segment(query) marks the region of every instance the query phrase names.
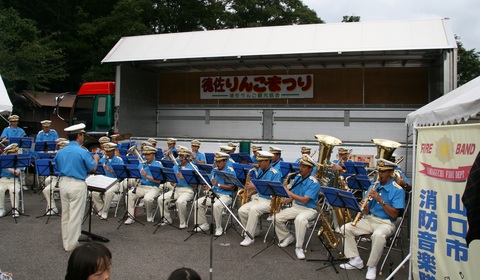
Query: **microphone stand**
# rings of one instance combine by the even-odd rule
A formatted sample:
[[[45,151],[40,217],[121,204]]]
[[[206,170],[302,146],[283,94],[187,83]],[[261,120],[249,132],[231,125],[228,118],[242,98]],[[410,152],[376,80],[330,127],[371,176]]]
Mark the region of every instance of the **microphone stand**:
[[[222,204],[225,210],[226,209],[234,219],[242,228],[249,237],[249,238],[253,239],[253,237],[246,229],[242,224],[240,221],[227,206],[219,197],[217,193],[214,192],[213,188],[203,176],[198,169],[196,165],[192,163],[192,159],[188,157],[188,161],[190,162],[193,169],[196,174],[201,178],[203,182],[209,189],[212,193],[212,208],[215,196]],[[210,275],[210,279],[212,279],[213,267],[213,235],[214,237],[213,230],[213,222],[212,220],[210,227],[210,270],[209,268]]]

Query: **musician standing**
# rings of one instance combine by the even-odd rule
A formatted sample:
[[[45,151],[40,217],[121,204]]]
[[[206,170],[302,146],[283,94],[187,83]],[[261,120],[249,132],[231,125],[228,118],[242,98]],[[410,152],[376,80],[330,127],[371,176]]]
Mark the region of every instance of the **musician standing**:
[[[242,223],[246,228],[246,230],[254,236],[257,234],[256,230],[259,217],[263,214],[270,212],[270,205],[271,197],[261,194],[251,196],[257,193],[255,187],[251,181],[245,182],[245,188],[252,200],[239,208],[238,214]],[[251,179],[264,180],[280,182],[281,180],[281,173],[275,169],[270,167],[271,161],[274,155],[272,153],[265,151],[257,151],[257,159],[259,166],[259,170],[254,172],[250,172]],[[254,243],[254,239],[249,238],[246,234],[245,239],[239,244],[242,246],[248,246]]]
[[[178,157],[180,161],[180,165],[175,165],[173,169],[176,175],[178,181],[172,190],[168,192],[163,195],[158,197],[158,203],[160,211],[160,215],[164,217],[171,225],[172,221],[170,213],[167,208],[166,210],[168,204],[173,200],[174,200],[178,211],[179,223],[180,221],[179,228],[182,229],[187,227],[187,217],[188,213],[187,208],[187,202],[192,200],[194,195],[193,188],[185,180],[183,176],[180,171],[182,169],[193,169],[192,165],[188,161],[191,155],[191,151],[184,147],[179,146],[178,153]],[[165,221],[161,221],[161,225],[165,225],[167,223]]]
[[[0,217],[3,217],[5,214],[4,206],[5,194],[8,188],[10,195],[10,199],[12,208],[19,208],[19,194],[21,185],[19,179],[20,172],[26,168],[22,167],[20,168],[5,168],[1,170],[0,187]],[[18,144],[14,143],[7,146],[4,151],[7,155],[12,154],[17,154],[19,150]],[[19,217],[19,212],[16,210],[12,210],[12,217]]]
[[[36,142],[41,141],[55,141],[59,138],[58,134],[54,129],[50,129],[51,123],[51,121],[49,120],[43,120],[42,122],[41,120],[42,129],[43,130],[39,131],[36,137]]]
[[[317,212],[316,207],[318,200],[318,194],[320,190],[320,186],[316,178],[311,174],[314,166],[316,166],[316,162],[308,155],[304,154],[300,161],[300,172],[294,177],[291,189],[286,191],[290,197],[282,201],[282,204],[287,204],[293,202],[292,207],[281,210],[276,216],[275,230],[278,237],[282,242],[278,245],[281,247],[286,247],[294,241],[294,238],[287,228],[286,223],[287,220],[295,219],[294,223],[295,227],[296,247],[295,252],[298,259],[305,259],[305,255],[303,251],[303,247],[304,239],[308,223],[310,220],[314,219]]]
[[[220,236],[223,234],[222,221],[223,204],[218,200],[220,199],[226,206],[231,205],[234,188],[231,184],[226,183],[223,178],[218,178],[215,174],[215,170],[221,171],[235,175],[235,171],[233,168],[226,165],[229,155],[218,151],[215,155],[214,160],[217,166],[210,174],[210,178],[213,185],[213,190],[218,196],[213,205],[213,217],[216,225],[215,236]],[[213,194],[210,194],[198,199],[193,205],[198,205],[198,223],[195,220],[195,224],[199,224],[199,228],[194,229],[197,231],[208,231],[210,228],[206,218],[206,208],[212,204],[211,200],[208,196]]]
[[[351,259],[348,262],[339,266],[344,269],[359,269],[363,268],[364,264],[359,254],[355,237],[360,235],[371,234],[372,248],[367,264],[368,268],[366,279],[376,279],[376,266],[382,255],[383,249],[386,243],[386,239],[395,232],[395,227],[394,222],[404,209],[405,197],[405,193],[401,186],[394,182],[392,176],[397,165],[395,163],[382,159],[378,159],[376,168],[379,178],[378,183],[371,186],[367,192],[366,197],[372,197],[372,200],[364,199],[363,203],[367,203],[363,209],[364,218],[358,221],[355,227],[350,223],[345,224],[340,231],[345,233],[345,256]]]
[[[201,145],[200,141],[195,139],[191,141],[192,157],[193,163],[198,164],[205,164],[206,162],[206,158],[204,154],[200,152],[199,151],[200,145]]]
[[[126,226],[135,222],[133,218],[134,216],[135,203],[137,199],[144,198],[145,205],[147,218],[147,222],[154,222],[154,218],[153,203],[155,198],[159,196],[160,192],[160,181],[154,179],[149,167],[154,166],[163,167],[162,163],[155,160],[157,149],[153,147],[149,146],[143,146],[142,153],[145,158],[146,162],[138,164],[138,168],[140,171],[141,177],[139,186],[129,191],[128,198],[128,208],[129,218],[125,222]]]
[[[69,144],[64,148],[59,150],[54,160],[59,172],[59,184],[62,209],[62,232],[63,246],[66,251],[70,251],[74,249],[78,246],[78,239],[81,233],[81,224],[85,208],[87,192],[87,186],[85,182],[88,172],[95,172],[99,157],[97,154],[93,155],[81,146],[85,138],[85,124],[82,123],[65,128],[65,130],[68,134]]]
[[[92,192],[92,196],[93,202],[95,206],[98,211],[98,215],[103,219],[108,219],[108,212],[115,193],[119,193],[121,187],[118,181],[113,186],[106,191],[103,195],[99,192]],[[105,172],[105,176],[112,178],[117,178],[117,177],[113,169],[112,165],[124,165],[123,160],[119,157],[115,155],[117,144],[111,142],[103,144],[103,146],[105,155],[99,161],[99,165],[103,166]]]

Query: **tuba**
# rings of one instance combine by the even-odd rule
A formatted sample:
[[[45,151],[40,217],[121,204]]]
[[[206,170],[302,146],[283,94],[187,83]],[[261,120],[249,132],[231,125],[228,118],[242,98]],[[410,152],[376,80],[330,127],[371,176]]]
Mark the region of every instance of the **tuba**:
[[[315,135],[315,137],[319,143],[318,156],[317,166],[317,170],[316,174],[321,184],[328,186],[330,179],[328,175],[331,171],[331,165],[328,164],[330,157],[334,147],[335,146],[342,144],[341,140],[331,136],[326,135],[322,135],[318,134],[320,135]]]
[[[377,147],[377,155],[374,157],[377,159],[381,159],[379,158],[391,161],[390,160],[394,152],[397,148],[401,147],[401,143],[396,142],[391,140],[383,139],[372,139],[372,141]]]

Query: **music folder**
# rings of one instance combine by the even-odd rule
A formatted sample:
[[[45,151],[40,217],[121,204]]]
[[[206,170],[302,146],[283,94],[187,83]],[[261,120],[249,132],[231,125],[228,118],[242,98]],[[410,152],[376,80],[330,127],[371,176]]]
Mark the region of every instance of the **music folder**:
[[[258,193],[268,196],[273,196],[289,198],[289,196],[286,190],[281,182],[277,182],[264,180],[258,180],[252,179],[251,181],[254,185]]]
[[[202,176],[198,175],[195,170],[187,169],[182,169],[184,170],[180,170],[180,171],[184,178],[187,183],[191,185],[203,185],[208,184],[211,186],[212,184],[209,177],[209,174],[202,170],[198,170]]]
[[[129,164],[121,165],[122,164],[117,165],[113,164],[112,167],[116,176],[118,179],[133,178],[141,178],[140,170],[138,170],[138,165],[133,164]]]
[[[241,153],[236,153],[230,154],[230,157],[237,163],[241,163],[245,162],[248,163],[252,163],[252,161],[250,155],[246,152],[239,152]]]
[[[347,208],[359,212],[361,212],[360,206],[358,202],[353,193],[343,190],[336,188],[329,187],[325,187],[319,186],[322,192],[329,205],[334,207]]]
[[[214,170],[214,175],[219,178],[222,178],[225,183],[225,184],[229,184],[237,188],[242,188],[244,187],[242,183],[238,180],[236,176],[230,173],[218,170]]]
[[[173,183],[177,183],[178,181],[174,170],[173,169],[173,168],[164,167],[160,167],[163,172],[163,173],[165,177],[166,181]]]
[[[105,192],[117,182],[117,179],[115,178],[108,177],[104,175],[91,175],[87,177],[85,181],[90,191],[95,191],[104,193]]]

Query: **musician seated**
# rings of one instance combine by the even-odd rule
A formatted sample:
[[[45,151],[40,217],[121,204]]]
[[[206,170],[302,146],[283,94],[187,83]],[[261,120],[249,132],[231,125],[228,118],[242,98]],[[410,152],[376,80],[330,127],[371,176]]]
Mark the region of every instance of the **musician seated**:
[[[281,247],[286,247],[294,241],[294,238],[287,228],[285,222],[294,218],[296,241],[296,247],[295,252],[298,259],[305,259],[305,255],[303,249],[304,238],[309,220],[314,219],[317,212],[316,208],[320,186],[316,178],[311,174],[314,166],[316,166],[316,162],[308,155],[305,153],[300,161],[300,171],[294,178],[291,187],[287,192],[290,197],[282,201],[282,204],[287,204],[293,202],[292,207],[281,210],[276,216],[275,230],[279,240],[284,240],[278,245]]]
[[[59,138],[58,134],[54,129],[50,129],[51,123],[51,121],[49,120],[44,120],[42,121],[41,122],[42,130],[39,131],[37,135],[35,140],[36,142],[41,141],[54,141],[58,139]]]
[[[11,205],[13,210],[11,215],[14,217],[19,217],[19,213],[17,210],[19,207],[19,197],[21,184],[19,179],[20,173],[26,168],[22,167],[20,168],[5,168],[1,170],[0,187],[0,217],[5,216],[5,206],[4,208],[5,200],[5,194],[7,190],[9,190]],[[19,150],[18,144],[14,143],[9,145],[5,147],[4,152],[6,155],[17,154]]]
[[[262,146],[258,146],[252,145],[251,150],[252,148],[252,153],[253,155],[251,157],[252,164],[253,166],[258,168],[257,153],[258,151],[262,151],[263,149],[263,147]]]
[[[394,163],[380,158],[377,162],[378,180],[370,186],[364,199],[361,206],[364,217],[355,226],[350,223],[345,224],[340,231],[345,232],[345,256],[351,259],[348,262],[339,266],[343,269],[360,269],[364,267],[363,261],[360,257],[355,239],[356,236],[371,234],[372,247],[367,264],[368,268],[366,279],[376,279],[376,266],[382,255],[383,249],[386,243],[386,239],[395,232],[395,227],[394,222],[404,209],[405,197],[405,193],[401,186],[394,182],[393,177],[394,169],[397,165]],[[369,196],[373,200],[368,200]]]
[[[229,155],[233,153],[234,148],[227,145],[223,145],[225,146],[220,146],[220,151]],[[229,156],[228,160],[227,161],[227,166],[232,167],[233,167],[233,163],[235,163],[235,161]]]
[[[311,148],[304,146],[302,146],[301,149],[301,154],[302,156],[298,158],[295,162],[296,163],[300,163],[300,162],[303,157],[303,155],[307,154],[309,157],[311,154]]]
[[[273,155],[270,168],[271,167],[275,169],[281,174],[281,167],[280,162],[283,162],[283,160],[281,157],[281,155],[282,149],[272,146],[270,146],[270,153],[274,154]]]
[[[352,151],[345,148],[339,148],[338,151],[338,159],[332,161],[332,170],[336,171],[345,172],[346,170],[346,168],[344,162],[351,161],[349,158],[351,152]]]
[[[226,166],[226,162],[230,156],[227,153],[217,152],[215,155],[214,160],[217,166],[210,174],[210,178],[213,185],[213,190],[224,204],[228,206],[232,203],[232,199],[234,187],[224,181],[224,178],[218,178],[213,171],[217,170],[229,173],[235,175],[234,168]],[[206,208],[212,204],[211,194],[209,190],[209,194],[204,197],[198,199],[194,204],[198,207],[197,211],[198,218],[195,222],[195,224],[199,224],[199,228],[194,229],[197,231],[208,231],[210,228],[206,218]],[[215,236],[219,236],[223,234],[222,221],[223,204],[216,198],[212,208],[213,217],[216,225]]]
[[[269,213],[271,197],[261,194],[255,195],[257,192],[252,182],[249,181],[245,183],[245,189],[248,193],[249,197],[251,197],[251,201],[245,204],[238,209],[238,214],[242,223],[246,229],[253,237],[260,233],[256,231],[259,217],[264,214]],[[255,170],[254,172],[250,172],[251,179],[264,180],[279,182],[281,181],[281,173],[275,169],[270,167],[272,159],[274,155],[272,153],[265,151],[257,151],[257,159],[259,166],[259,170]],[[248,246],[254,243],[254,239],[249,238],[246,234],[245,239],[239,244],[242,246]]]
[[[158,197],[158,203],[161,217],[163,217],[164,221],[160,221],[162,226],[172,222],[171,216],[167,206],[171,202],[175,201],[175,204],[178,211],[179,222],[179,228],[182,229],[187,227],[187,217],[188,213],[187,208],[187,202],[192,200],[194,195],[193,188],[186,181],[180,171],[180,170],[185,169],[194,169],[189,161],[191,155],[191,151],[184,147],[179,146],[178,153],[178,157],[180,161],[180,164],[173,167],[175,173],[178,181],[176,184],[171,184],[175,187],[170,191],[161,196]]]
[[[117,182],[103,194],[99,192],[92,192],[92,199],[99,216],[103,219],[107,219],[110,206],[112,200],[115,194],[120,192],[122,186]],[[120,157],[116,156],[115,152],[117,145],[111,142],[103,144],[105,156],[99,160],[99,165],[103,166],[105,172],[105,176],[112,178],[117,178],[117,177],[113,169],[112,165],[123,165],[123,161]]]
[[[204,154],[200,152],[199,153],[199,149],[201,144],[199,140],[192,140],[191,143],[192,155],[192,159],[193,163],[198,164],[205,164],[206,162],[206,158]]]
[[[54,193],[55,191],[59,191],[58,181],[58,177],[53,175],[49,175],[51,176],[46,177],[44,181],[45,186],[42,192],[45,198],[46,204],[47,202],[46,211],[46,215],[50,216],[51,215],[55,215],[59,213],[56,204],[54,197]],[[56,139],[62,141],[57,141],[56,151],[57,149],[57,151],[63,148],[67,145],[68,145],[69,141],[64,138],[60,138]]]
[[[147,217],[147,222],[154,222],[153,214],[154,214],[153,208],[153,204],[154,200],[160,193],[160,189],[159,187],[160,181],[154,179],[151,172],[149,168],[151,166],[157,166],[162,167],[163,165],[159,162],[155,160],[155,157],[157,150],[156,148],[149,146],[145,146],[142,151],[142,153],[146,160],[144,163],[140,163],[138,166],[141,175],[140,184],[138,187],[134,188],[128,192],[128,212],[130,217],[124,223],[128,225],[133,223],[136,221],[132,218],[134,215],[135,203],[137,199],[144,198]]]

